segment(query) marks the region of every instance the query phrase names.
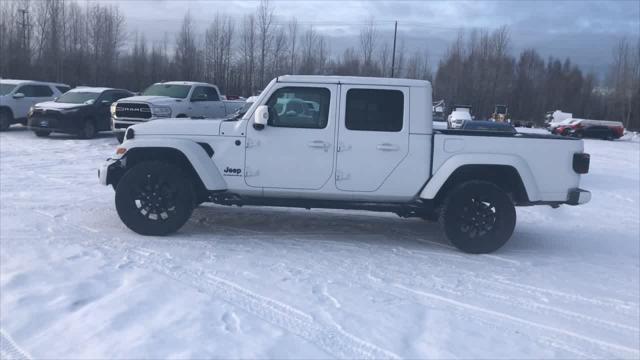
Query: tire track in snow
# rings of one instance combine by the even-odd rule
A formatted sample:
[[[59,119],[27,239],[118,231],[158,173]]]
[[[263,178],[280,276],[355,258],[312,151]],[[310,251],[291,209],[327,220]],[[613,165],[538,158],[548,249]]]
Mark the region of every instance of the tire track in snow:
[[[393,284],[394,287],[423,297],[442,302],[461,308],[483,313],[489,315],[543,330],[552,332],[599,345],[599,346],[623,352],[636,357],[640,354],[640,350],[633,348],[597,339],[576,333],[572,331],[543,324],[508,314],[478,306],[466,303],[443,296],[427,292],[406,287],[399,284]]]
[[[23,351],[3,329],[0,329],[0,359],[5,360],[29,360],[32,358],[24,351]]]
[[[143,251],[120,241],[115,247],[112,240],[100,237],[97,241],[80,240],[77,244],[90,248],[100,247],[106,255],[113,258],[124,256],[139,267],[148,269],[227,302],[233,306],[241,309],[306,340],[333,356],[346,359],[399,359],[397,355],[359,338],[345,331],[335,323],[321,323],[309,315],[293,307],[278,301],[255,293],[232,282],[209,273],[205,273],[200,269],[187,269],[176,263],[171,259],[153,252]],[[66,228],[83,232],[95,238],[96,234],[84,228],[69,222],[66,218],[62,218],[64,224],[54,224],[60,228]],[[38,212],[54,219],[61,219],[39,210]]]
[[[377,282],[385,282],[384,286],[371,287],[371,282],[363,279],[363,274],[369,274],[370,270],[349,261],[349,267],[341,262],[333,261],[327,257],[323,257],[324,261],[330,262],[331,272],[344,274],[352,284],[356,284],[364,288],[385,293],[400,299],[415,298],[417,302],[425,303],[419,298],[428,298],[432,300],[436,300],[468,310],[474,310],[463,314],[477,317],[478,312],[504,321],[513,322],[532,328],[563,335],[583,343],[587,343],[609,349],[639,355],[640,351],[630,347],[598,339],[569,330],[544,324],[507,313],[483,308],[483,307],[457,301],[446,296],[414,289],[404,284],[392,283],[380,278],[375,278]],[[508,303],[524,309],[543,309],[556,315],[593,326],[597,324],[605,327],[627,331],[639,332],[638,328],[624,324],[593,317],[583,314],[543,304],[520,301],[516,304]],[[496,301],[504,301],[495,294],[508,293],[513,290],[508,285],[491,283],[491,281],[473,277],[473,280],[479,280],[495,287],[494,293],[483,291],[481,295],[489,297]],[[547,342],[552,346],[582,354],[579,350],[585,346],[579,345],[573,351],[571,345],[566,343],[558,343],[558,339]],[[455,294],[456,290],[453,286],[446,284],[439,284],[443,289]]]

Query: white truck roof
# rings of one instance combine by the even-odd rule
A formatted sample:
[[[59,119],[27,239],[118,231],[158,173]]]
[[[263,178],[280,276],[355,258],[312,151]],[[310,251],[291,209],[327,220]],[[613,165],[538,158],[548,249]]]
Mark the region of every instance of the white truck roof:
[[[156,84],[160,84],[177,85],[198,86],[209,86],[216,87],[215,85],[207,83],[201,82],[181,81],[171,81],[167,82],[161,82]]]
[[[81,86],[73,89],[69,90],[69,92],[82,92],[101,93],[108,90],[117,90],[113,88],[101,87],[87,87]]]
[[[308,83],[320,83],[366,85],[380,85],[416,87],[430,87],[429,81],[412,79],[392,78],[367,77],[347,76],[331,76],[309,75],[284,75],[277,78],[277,82]]]

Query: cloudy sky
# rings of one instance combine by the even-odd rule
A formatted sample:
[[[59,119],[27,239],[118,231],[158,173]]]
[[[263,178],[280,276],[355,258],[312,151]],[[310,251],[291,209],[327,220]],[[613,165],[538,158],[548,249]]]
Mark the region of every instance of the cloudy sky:
[[[284,24],[293,16],[305,27],[312,26],[327,37],[333,54],[340,54],[347,46],[357,46],[358,33],[370,19],[374,19],[378,29],[378,44],[393,41],[393,21],[399,20],[399,38],[404,39],[408,51],[428,51],[432,63],[436,64],[445,51],[448,45],[461,29],[467,31],[476,28],[494,29],[504,25],[509,26],[514,54],[525,48],[534,47],[544,56],[569,57],[587,71],[603,72],[610,59],[612,45],[624,36],[635,42],[640,35],[640,0],[629,0],[591,1],[587,0],[559,1],[454,1],[355,1],[335,0],[313,1],[271,0],[270,4],[275,10],[277,24]],[[239,19],[243,14],[254,13],[259,1],[233,0],[216,1],[212,0],[105,0],[104,3],[117,3],[126,15],[128,31],[144,33],[150,40],[161,40],[166,34],[173,40],[185,11],[190,10],[198,30],[203,33],[217,11]]]

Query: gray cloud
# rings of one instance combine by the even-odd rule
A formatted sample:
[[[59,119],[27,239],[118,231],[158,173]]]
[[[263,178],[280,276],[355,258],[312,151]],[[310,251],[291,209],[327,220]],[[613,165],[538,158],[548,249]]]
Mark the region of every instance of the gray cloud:
[[[459,31],[480,28],[494,29],[504,25],[510,26],[513,55],[525,48],[534,47],[545,56],[569,57],[586,70],[602,74],[609,61],[612,45],[624,36],[634,41],[640,36],[640,1],[528,1],[271,1],[278,17],[277,24],[283,24],[294,16],[305,27],[312,26],[328,37],[333,55],[340,54],[349,46],[357,46],[359,31],[370,19],[374,19],[378,28],[378,43],[392,42],[393,20],[399,20],[399,35],[404,41],[408,52],[427,50],[434,65],[445,52],[447,46],[457,35]],[[253,13],[258,5],[258,1],[224,1],[202,0],[178,1],[173,0],[151,1],[126,1],[106,0],[105,3],[117,3],[127,16],[128,30],[144,33],[150,40],[160,40],[167,34],[171,40],[179,28],[181,20],[187,10],[191,11],[199,31],[203,32],[217,11],[239,19],[246,14]]]

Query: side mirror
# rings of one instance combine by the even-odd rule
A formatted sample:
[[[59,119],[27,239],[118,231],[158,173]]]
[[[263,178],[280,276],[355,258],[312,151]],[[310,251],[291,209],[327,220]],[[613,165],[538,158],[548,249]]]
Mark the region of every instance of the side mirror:
[[[15,93],[13,96],[14,99],[21,99],[25,97],[25,94],[23,93]]]
[[[269,111],[268,106],[264,105],[261,105],[257,107],[257,108],[254,115],[254,122],[253,126],[255,130],[260,130],[264,129],[269,119]]]

